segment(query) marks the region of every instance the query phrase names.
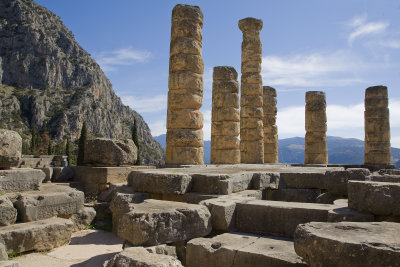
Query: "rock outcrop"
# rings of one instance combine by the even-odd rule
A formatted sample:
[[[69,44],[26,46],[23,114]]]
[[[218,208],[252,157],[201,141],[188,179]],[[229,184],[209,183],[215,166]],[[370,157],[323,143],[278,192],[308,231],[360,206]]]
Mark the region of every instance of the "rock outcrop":
[[[141,147],[141,155],[144,164],[162,164],[164,155],[163,148],[152,137],[148,126],[140,115],[123,104],[119,97],[114,92],[111,84],[98,65],[91,57],[76,41],[72,33],[63,24],[60,18],[43,7],[30,0],[2,0],[0,4],[0,128],[12,129],[20,133],[23,139],[30,140],[30,127],[34,126],[40,129],[47,129],[53,140],[62,140],[67,136],[73,139],[78,138],[83,122],[86,121],[88,132],[95,136],[121,139],[130,137],[135,118],[138,125],[138,134]]]

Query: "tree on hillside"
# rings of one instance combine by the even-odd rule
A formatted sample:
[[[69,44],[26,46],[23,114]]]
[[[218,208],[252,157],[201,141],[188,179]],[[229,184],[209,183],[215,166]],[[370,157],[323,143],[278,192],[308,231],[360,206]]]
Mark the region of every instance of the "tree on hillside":
[[[72,156],[71,149],[70,139],[69,136],[67,136],[66,147],[65,149],[68,163],[69,167],[71,164],[71,160]]]
[[[79,166],[83,166],[84,164],[84,149],[85,143],[87,139],[87,131],[86,122],[83,122],[83,123],[79,140],[78,147],[78,152],[77,165]]]
[[[134,119],[134,123],[132,131],[132,139],[135,144],[137,148],[137,160],[135,164],[136,165],[140,165],[142,164],[140,154],[140,147],[138,139],[138,134],[137,123],[136,119]]]
[[[52,155],[53,151],[52,145],[52,141],[50,137],[49,140],[47,149],[47,153],[48,155]]]
[[[31,143],[30,150],[31,154],[35,154],[37,153],[38,143],[38,132],[36,126],[32,126],[31,135],[32,136],[31,139]]]

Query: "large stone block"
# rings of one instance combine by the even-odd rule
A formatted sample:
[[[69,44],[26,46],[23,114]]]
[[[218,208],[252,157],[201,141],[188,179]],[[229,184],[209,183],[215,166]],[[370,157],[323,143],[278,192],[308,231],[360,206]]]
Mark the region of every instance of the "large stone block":
[[[87,140],[85,144],[85,151],[84,160],[86,164],[98,166],[111,166],[130,165],[134,165],[137,159],[137,149],[134,143],[131,139],[119,140],[110,139],[102,138],[97,138],[95,139]]]
[[[391,266],[399,266],[400,260],[400,224],[396,223],[382,222],[350,222],[328,223],[313,222],[301,225],[296,230],[294,242],[295,252],[306,261],[311,266]]]
[[[203,100],[202,91],[198,91],[190,89],[183,89],[179,90],[172,90],[168,92],[168,105],[172,110],[185,109],[200,109],[202,105]]]
[[[202,74],[204,71],[204,63],[201,57],[201,55],[194,55],[179,53],[180,54],[172,55],[170,58],[170,72],[183,71],[191,71],[195,73]]]
[[[125,249],[121,252],[117,254],[109,261],[103,266],[108,267],[121,267],[125,266],[146,267],[183,267],[180,261],[176,258],[172,256],[155,253],[149,252],[148,248],[138,247],[131,247]]]
[[[0,168],[4,168],[7,169],[11,167],[16,167],[21,159],[22,143],[22,138],[17,132],[9,130],[4,129],[0,129]]]
[[[307,189],[285,188],[287,189],[281,188],[283,189],[267,189],[266,194],[266,200],[283,201],[294,202],[311,203],[315,203],[317,198],[321,193],[321,189]]]
[[[128,185],[133,187],[134,191],[141,192],[153,193],[170,194],[183,194],[189,191],[191,183],[192,178],[188,174],[178,173],[176,171],[171,173],[167,171],[152,170],[154,171],[134,171],[129,174],[128,179]]]
[[[175,147],[167,146],[166,151],[166,157],[170,160],[166,163],[168,164],[175,165],[200,165],[204,164],[204,156],[203,147]]]
[[[168,129],[167,132],[167,137],[166,139],[169,145],[173,146],[184,147],[199,147],[203,146],[203,132],[200,128],[200,130],[188,129]]]
[[[131,167],[102,167],[80,166],[76,166],[74,169],[74,180],[79,181],[85,184],[105,184],[110,183],[114,184],[121,183],[126,183],[129,173],[135,169]]]
[[[0,170],[0,191],[7,192],[18,192],[30,190],[37,190],[45,177],[45,173],[38,169],[14,169],[10,170]]]
[[[222,121],[220,122],[212,122],[211,126],[211,130],[213,134],[213,135],[218,136],[222,135],[229,136],[238,136],[240,132],[240,122],[238,121]]]
[[[240,150],[238,149],[217,149],[213,151],[211,151],[211,162],[214,164],[239,164],[240,162]]]
[[[348,190],[349,208],[362,212],[371,213],[375,215],[392,216],[400,216],[400,183],[373,182],[365,181],[350,181],[348,184]]]
[[[17,218],[17,210],[13,207],[13,203],[9,200],[7,196],[0,196],[0,226],[6,226],[15,223],[15,222]]]
[[[170,55],[174,55],[179,53],[196,55],[200,55],[202,52],[202,43],[198,41],[191,38],[185,37],[178,37],[173,40],[171,40],[170,49]]]
[[[70,220],[59,218],[51,218],[45,220],[16,224],[0,228],[0,237],[3,241],[6,248],[7,253],[15,252],[18,253],[29,251],[43,251],[52,249],[69,243],[70,241],[73,224]]]
[[[317,221],[326,222],[328,217],[328,211],[337,207],[333,205],[308,203],[287,202],[275,201],[255,200],[244,203],[238,203],[236,206],[236,224],[237,230],[243,232],[277,236],[286,237],[292,237],[297,226],[297,225],[308,222]]]
[[[252,235],[241,233],[227,233],[211,238],[197,238],[190,241],[187,246],[186,267],[206,266],[211,267],[221,267],[225,266],[242,267],[287,266],[306,266],[302,259],[296,255],[291,241],[287,239],[281,238]]]
[[[211,232],[210,214],[207,208],[201,205],[197,205],[177,202],[163,201],[150,199],[138,204],[130,204],[130,211],[121,216],[118,225],[117,232],[118,236],[127,240],[134,245],[144,245],[149,246],[186,240],[207,235]]]
[[[41,220],[53,217],[54,216],[66,216],[78,213],[83,209],[84,203],[84,193],[82,192],[64,185],[45,184],[37,191],[30,191],[20,194],[14,204],[18,211],[19,219],[23,222],[27,222]]]
[[[252,183],[252,173],[248,173],[224,174],[215,174],[211,173],[205,174],[197,174],[195,173],[191,175],[192,177],[192,186],[191,191],[194,192],[206,194],[212,194],[227,195],[236,192],[242,191],[250,188]]]
[[[174,110],[168,109],[168,111],[167,118],[168,116],[167,124],[167,128],[170,129],[201,129],[203,126],[203,117],[202,112],[196,109],[186,109]]]

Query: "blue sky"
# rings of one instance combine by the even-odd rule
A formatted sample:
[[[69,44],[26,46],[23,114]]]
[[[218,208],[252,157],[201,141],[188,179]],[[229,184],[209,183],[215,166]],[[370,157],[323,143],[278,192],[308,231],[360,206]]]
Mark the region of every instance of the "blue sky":
[[[365,88],[375,85],[388,85],[390,104],[392,145],[400,148],[400,2],[396,0],[368,1],[355,0],[345,1],[309,0],[305,1],[233,0],[204,1],[128,0],[70,0],[66,1],[38,0],[37,2],[59,15],[64,23],[74,34],[77,40],[97,61],[113,84],[113,88],[123,101],[141,114],[149,125],[154,136],[165,133],[168,84],[168,73],[171,11],[176,3],[199,5],[204,14],[203,41],[203,58],[205,63],[203,112],[205,120],[204,132],[206,140],[210,138],[212,71],[214,66],[226,65],[234,66],[240,74],[241,45],[242,35],[237,25],[239,19],[251,16],[262,19],[264,24],[261,34],[263,49],[262,75],[264,85],[270,85],[278,90],[278,133],[280,138],[304,136],[304,118],[305,92],[312,90],[325,91],[327,96],[328,135],[364,139],[363,120],[363,105]]]

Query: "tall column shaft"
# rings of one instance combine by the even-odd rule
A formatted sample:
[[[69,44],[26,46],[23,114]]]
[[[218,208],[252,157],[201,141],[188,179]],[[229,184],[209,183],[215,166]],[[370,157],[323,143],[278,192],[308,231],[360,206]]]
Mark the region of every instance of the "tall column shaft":
[[[262,46],[260,38],[260,34],[263,24],[261,20],[253,18],[246,18],[239,21],[239,27],[243,34],[241,65],[241,94],[240,127],[240,139],[241,163],[264,163],[264,143],[263,120],[263,93],[261,72],[262,52]]]
[[[387,87],[383,86],[374,86],[366,89],[365,94],[365,111],[364,115],[365,125],[365,146],[364,163],[372,165],[390,165],[391,163],[390,126],[389,119],[388,98]]]
[[[274,88],[267,86],[263,86],[263,116],[264,138],[264,163],[279,163],[278,154],[278,138],[276,121],[277,107],[276,108],[277,102],[276,91]]]
[[[305,141],[305,164],[327,164],[328,162],[327,142],[326,135],[327,128],[326,105],[326,98],[324,92],[310,91],[306,93],[305,125],[306,132]]]
[[[211,139],[211,163],[216,164],[236,164],[240,163],[240,143],[238,137],[240,130],[239,96],[238,94],[239,90],[238,75],[236,71],[233,67],[225,66],[214,67],[213,76],[212,101],[212,116]]]
[[[203,14],[199,7],[179,4],[174,7],[172,12],[171,29],[170,59],[169,66],[169,86],[168,99],[167,122],[166,153],[166,164],[203,164],[203,116],[199,109],[202,105],[203,93],[203,80],[204,64],[201,56],[202,52],[202,38]]]

